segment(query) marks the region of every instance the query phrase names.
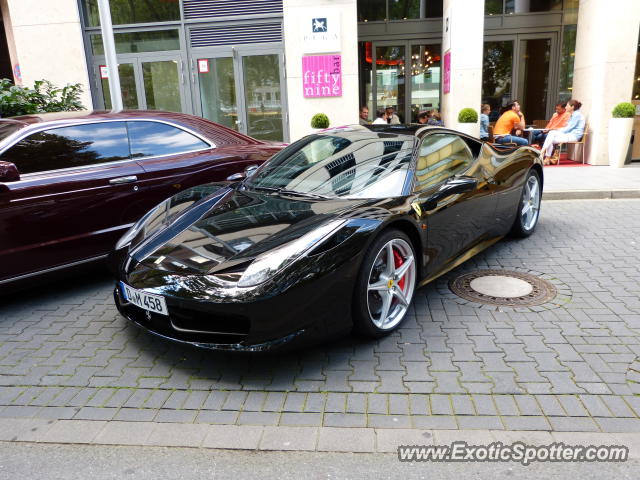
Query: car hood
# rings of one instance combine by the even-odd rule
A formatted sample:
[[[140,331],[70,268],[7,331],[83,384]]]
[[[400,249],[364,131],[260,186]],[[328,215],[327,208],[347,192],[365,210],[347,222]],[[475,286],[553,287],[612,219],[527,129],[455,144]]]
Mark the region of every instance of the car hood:
[[[134,250],[132,256],[139,263],[150,269],[180,274],[205,274],[243,269],[246,264],[262,253],[296,239],[331,219],[341,216],[371,201],[360,199],[324,199],[320,200],[270,193],[241,190],[230,190],[212,206],[209,202],[193,206],[192,210],[200,208],[201,212],[189,212],[190,216],[196,213],[194,221],[171,235],[157,234],[144,247],[144,256]],[[172,231],[172,224],[165,226],[167,232]]]

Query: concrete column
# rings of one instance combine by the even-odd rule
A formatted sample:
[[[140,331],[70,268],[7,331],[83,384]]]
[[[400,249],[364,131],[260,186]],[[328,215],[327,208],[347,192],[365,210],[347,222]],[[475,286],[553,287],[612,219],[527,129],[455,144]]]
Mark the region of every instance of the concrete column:
[[[458,113],[461,109],[467,107],[473,108],[479,113],[481,102],[484,23],[484,0],[444,0],[443,9],[443,32],[442,61],[443,73],[441,82],[443,90],[442,101],[442,110],[445,126],[456,129]],[[445,94],[444,83],[444,63],[446,52],[450,52],[451,65],[450,92]],[[469,133],[479,136],[479,122]]]
[[[19,64],[23,85],[32,87],[35,80],[48,80],[60,87],[67,84],[80,83],[84,91],[81,97],[82,104],[88,109],[92,109],[92,105],[78,4],[76,0],[2,0],[2,11],[7,29],[7,37],[13,67]]]
[[[631,100],[637,50],[640,19],[640,2],[636,0],[616,0],[615,5],[602,0],[580,0],[579,8],[573,82],[573,97],[583,103],[582,111],[587,120],[589,131],[586,148],[586,155],[589,163],[596,165],[608,165],[608,123],[613,108],[617,103]]]
[[[288,107],[290,141],[294,141],[311,132],[310,122],[313,115],[317,113],[325,113],[329,118],[331,127],[358,123],[358,97],[357,0],[284,0],[284,38],[285,46]],[[342,74],[342,96],[314,98],[304,98],[303,87],[302,56],[333,54],[341,54]],[[323,11],[340,12],[341,36],[340,50],[312,53],[303,52],[302,37],[308,30],[307,17],[311,12],[318,17],[323,17]]]

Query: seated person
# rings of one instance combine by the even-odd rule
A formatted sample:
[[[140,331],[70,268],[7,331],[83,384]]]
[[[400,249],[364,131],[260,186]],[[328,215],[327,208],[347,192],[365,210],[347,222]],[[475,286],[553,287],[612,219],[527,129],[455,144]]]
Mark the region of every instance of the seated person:
[[[543,145],[549,131],[561,129],[566,126],[571,115],[566,110],[567,102],[559,102],[555,107],[555,112],[547,124],[544,130],[534,132],[532,138],[532,144]]]
[[[501,111],[501,115],[495,125],[494,130],[494,134],[495,142],[499,144],[514,143],[521,145],[528,145],[528,140],[519,136],[516,134],[524,129],[525,123],[524,115],[520,111],[520,106],[518,101],[513,101],[505,106]]]
[[[387,108],[386,106],[387,123],[392,124],[399,124],[401,123],[400,119],[396,113],[394,112],[394,108],[390,106],[388,106]]]
[[[359,124],[362,125],[366,125],[370,124],[368,116],[369,114],[369,110],[367,105],[363,105],[360,109],[359,116]]]
[[[490,104],[484,104],[481,106],[480,123],[480,140],[485,141],[489,141],[489,116],[491,109]]]
[[[378,124],[386,124],[388,123],[388,119],[386,110],[382,109],[378,109],[376,113],[376,119],[371,123],[375,125]]]
[[[578,100],[572,99],[566,104],[566,111],[571,115],[568,123],[564,128],[557,130],[551,130],[547,136],[543,145],[542,150],[544,154],[544,165],[559,164],[559,154],[554,155],[554,145],[561,143],[572,142],[576,142],[580,140],[584,134],[585,124],[585,118],[579,110],[582,104]]]
[[[417,117],[417,120],[419,124],[427,124],[429,117],[428,112],[424,111],[422,112],[420,112]]]
[[[444,126],[444,122],[442,121],[441,116],[437,109],[433,109],[428,112],[429,117],[427,121],[427,125],[434,126]]]

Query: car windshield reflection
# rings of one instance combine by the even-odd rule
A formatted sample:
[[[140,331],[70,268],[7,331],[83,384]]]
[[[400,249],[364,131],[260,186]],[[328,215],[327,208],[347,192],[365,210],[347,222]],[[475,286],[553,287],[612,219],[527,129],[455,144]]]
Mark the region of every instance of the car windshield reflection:
[[[338,135],[323,134],[308,136],[294,143],[274,156],[267,165],[246,181],[246,187],[255,190],[322,198],[384,198],[402,195],[407,176],[413,148],[413,139],[405,137],[382,138],[374,137],[370,134],[352,135],[348,138]]]

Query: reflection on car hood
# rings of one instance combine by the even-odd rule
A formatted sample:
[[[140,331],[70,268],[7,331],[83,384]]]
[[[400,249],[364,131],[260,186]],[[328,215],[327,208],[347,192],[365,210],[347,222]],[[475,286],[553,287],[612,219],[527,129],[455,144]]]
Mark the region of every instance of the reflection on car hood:
[[[226,270],[230,271],[237,270],[260,254],[300,237],[320,224],[370,201],[361,199],[353,200],[336,199],[318,200],[258,192],[231,190],[212,207],[195,205],[193,209],[204,208],[197,220],[171,238],[159,234],[145,249],[145,258],[137,258],[135,251],[133,257],[147,267],[180,274],[204,274]]]

